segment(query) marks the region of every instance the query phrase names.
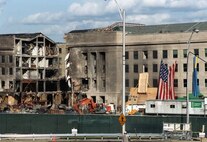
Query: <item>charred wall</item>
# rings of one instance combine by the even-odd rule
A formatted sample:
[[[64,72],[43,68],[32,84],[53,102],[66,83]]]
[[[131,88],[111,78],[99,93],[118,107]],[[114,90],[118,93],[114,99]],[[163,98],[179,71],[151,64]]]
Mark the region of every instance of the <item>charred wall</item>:
[[[77,34],[70,33],[66,38],[67,43],[70,48],[70,56],[69,58],[70,66],[67,71],[68,75],[71,77],[73,84],[74,90],[78,92],[78,91],[86,93],[88,97],[92,97],[96,102],[113,103],[117,102],[120,91],[120,87],[121,83],[119,85],[116,81],[121,82],[121,78],[118,74],[122,71],[118,68],[116,58],[121,58],[119,52],[121,53],[121,48],[115,45],[117,38],[117,33],[111,32],[93,32],[89,33],[82,33],[81,38],[76,38]],[[118,62],[121,63],[121,60]],[[92,39],[94,39],[93,41],[92,43]]]

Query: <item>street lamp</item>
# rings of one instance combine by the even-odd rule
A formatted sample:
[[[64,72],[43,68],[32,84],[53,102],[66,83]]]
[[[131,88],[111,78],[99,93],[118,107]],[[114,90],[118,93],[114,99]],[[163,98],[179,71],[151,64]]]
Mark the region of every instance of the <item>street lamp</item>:
[[[117,0],[114,0],[118,8],[121,19],[123,23],[123,27],[122,40],[123,47],[122,50],[122,65],[123,65],[122,69],[123,67],[122,74],[123,72],[122,76],[122,78],[123,76],[122,81],[123,79],[122,84],[123,82],[122,87],[122,112],[125,117],[125,9],[122,9],[118,3]],[[125,131],[125,124],[123,124],[122,127],[122,135],[124,135]]]
[[[186,123],[189,123],[189,102],[188,87],[188,67],[189,57],[190,51],[189,50],[191,42],[192,37],[194,33],[198,33],[200,31],[197,29],[193,29],[193,30],[187,43],[187,68],[186,79],[187,83],[186,90],[186,99],[187,97],[186,101],[187,99],[186,108],[187,108],[186,111],[187,116],[186,121]]]

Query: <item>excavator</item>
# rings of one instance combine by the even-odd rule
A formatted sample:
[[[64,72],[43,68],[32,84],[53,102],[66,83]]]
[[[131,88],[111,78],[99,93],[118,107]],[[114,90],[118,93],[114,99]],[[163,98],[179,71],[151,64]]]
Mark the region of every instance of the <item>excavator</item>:
[[[73,104],[73,109],[79,114],[104,114],[106,113],[106,109],[104,105],[102,104],[98,104],[94,102],[92,98],[83,97],[85,98],[78,99],[74,105]]]
[[[84,98],[80,100],[75,104],[73,106],[74,110],[79,114],[84,114],[93,113],[96,107],[96,105],[93,101],[93,100],[88,98]]]

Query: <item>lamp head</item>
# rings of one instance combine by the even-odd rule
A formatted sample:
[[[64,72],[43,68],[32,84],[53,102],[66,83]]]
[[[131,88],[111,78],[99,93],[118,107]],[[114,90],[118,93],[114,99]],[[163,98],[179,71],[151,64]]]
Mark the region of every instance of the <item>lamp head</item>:
[[[197,29],[193,29],[193,33],[194,32],[198,33],[200,31]]]

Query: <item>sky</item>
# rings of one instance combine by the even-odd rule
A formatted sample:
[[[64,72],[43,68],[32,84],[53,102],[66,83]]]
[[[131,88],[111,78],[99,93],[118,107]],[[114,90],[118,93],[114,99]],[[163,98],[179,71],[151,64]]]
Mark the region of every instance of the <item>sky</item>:
[[[44,34],[56,42],[64,42],[64,34],[69,32],[73,30],[77,30],[95,28],[106,27],[116,22],[122,21],[120,16],[118,7],[114,0],[0,0],[0,34],[25,33],[29,33],[40,32]],[[120,8],[126,10],[126,23],[138,23],[148,25],[166,24],[175,23],[198,22],[207,21],[207,0],[116,0]]]

